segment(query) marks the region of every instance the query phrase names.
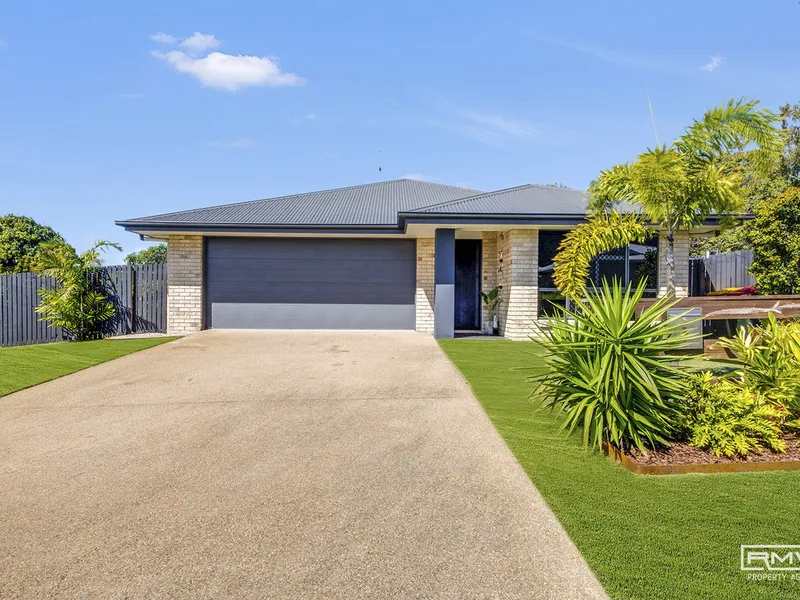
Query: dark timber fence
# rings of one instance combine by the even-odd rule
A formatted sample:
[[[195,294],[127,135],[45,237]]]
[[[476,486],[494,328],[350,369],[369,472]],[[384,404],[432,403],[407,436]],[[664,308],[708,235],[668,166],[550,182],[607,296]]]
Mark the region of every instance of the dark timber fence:
[[[115,306],[115,315],[102,326],[101,335],[108,336],[166,331],[167,279],[167,265],[162,265],[107,266],[96,272],[97,285]],[[67,338],[64,332],[45,321],[40,321],[41,315],[35,311],[40,299],[38,289],[45,288],[50,289],[59,285],[53,279],[40,277],[31,272],[22,274],[0,275],[0,346],[14,346],[61,341]]]
[[[712,291],[732,287],[756,286],[755,279],[749,273],[749,269],[753,261],[753,255],[752,250],[742,250],[734,252],[714,255],[706,257],[690,259],[690,296],[702,296]]]

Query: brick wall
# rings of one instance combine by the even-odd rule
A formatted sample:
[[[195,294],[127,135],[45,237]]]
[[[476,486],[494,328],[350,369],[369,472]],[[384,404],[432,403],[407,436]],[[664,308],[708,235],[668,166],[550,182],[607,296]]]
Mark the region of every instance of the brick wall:
[[[434,302],[434,267],[435,249],[434,238],[417,238],[416,243],[416,292],[415,296],[416,318],[416,331],[433,333],[434,329],[434,314],[433,310]]]
[[[674,277],[675,293],[676,297],[688,297],[689,293],[689,283],[690,237],[688,232],[676,232],[674,240],[674,250],[675,266]],[[662,233],[659,238],[659,296],[666,296],[667,284],[666,240]]]
[[[202,235],[173,235],[168,237],[168,290],[167,313],[167,330],[170,335],[185,335],[199,331],[202,327]]]
[[[509,231],[497,233],[496,250],[496,283],[502,288],[500,294],[502,301],[498,308],[498,314],[500,325],[500,334],[505,335],[509,306],[508,301],[511,285],[511,274],[512,254],[511,237]]]
[[[498,285],[498,270],[497,253],[498,237],[497,232],[483,232],[482,237],[481,291],[487,293],[493,289]],[[490,325],[488,318],[488,312],[486,306],[481,299],[482,313],[482,325],[485,331]]]
[[[504,336],[510,339],[522,340],[527,339],[533,332],[532,327],[538,316],[538,230],[512,230],[504,233],[503,270],[503,278],[505,282],[503,288],[505,322],[502,326]],[[499,247],[502,242],[498,240]]]

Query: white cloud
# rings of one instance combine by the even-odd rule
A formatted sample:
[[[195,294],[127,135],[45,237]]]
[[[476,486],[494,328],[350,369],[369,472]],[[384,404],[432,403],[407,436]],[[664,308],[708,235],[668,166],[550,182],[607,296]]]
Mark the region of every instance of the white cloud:
[[[522,118],[490,112],[481,111],[461,106],[442,96],[435,96],[434,105],[447,116],[442,119],[434,119],[434,124],[463,136],[494,147],[505,147],[511,143],[529,140],[529,139],[543,137],[540,125]]]
[[[540,128],[536,124],[521,118],[488,113],[483,113],[465,109],[462,113],[465,120],[464,130],[477,139],[485,141],[504,138],[526,139],[540,135]]]
[[[317,114],[312,112],[305,115],[304,119],[307,120],[315,120],[318,116]]]
[[[301,85],[306,82],[302,77],[282,71],[276,62],[266,57],[235,55],[213,52],[203,58],[195,58],[181,51],[174,50],[166,53],[153,52],[152,55],[167,62],[178,71],[193,76],[205,86],[236,92],[251,86],[260,86],[264,85],[274,87]]]
[[[425,182],[435,182],[439,180],[438,178],[433,176],[427,175],[420,173],[412,173],[410,174],[403,175],[402,179],[408,179]]]
[[[586,42],[577,42],[526,32],[529,37],[541,43],[565,48],[572,51],[585,54],[609,64],[646,69],[670,71],[675,69],[675,65],[662,58],[644,55],[638,53],[634,54],[622,52]]]
[[[158,43],[167,44],[174,44],[179,40],[173,36],[160,31],[159,32],[150,36],[151,40],[152,40]]]
[[[724,57],[718,55],[714,55],[707,64],[702,67],[701,66],[701,70],[709,72],[712,72],[722,65],[724,64]]]
[[[239,149],[250,148],[258,145],[257,141],[247,138],[243,138],[245,137],[230,141],[216,141],[209,143],[210,146],[219,147],[232,148]]]
[[[213,34],[203,34],[199,32],[195,32],[195,33],[181,42],[179,46],[188,50],[189,52],[197,54],[219,47],[220,43]]]

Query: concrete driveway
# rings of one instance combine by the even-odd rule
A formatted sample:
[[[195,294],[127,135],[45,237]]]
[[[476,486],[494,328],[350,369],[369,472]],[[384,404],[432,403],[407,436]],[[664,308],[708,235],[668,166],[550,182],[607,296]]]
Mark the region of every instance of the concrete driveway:
[[[604,593],[566,534],[496,433],[467,386],[430,336],[418,333],[209,331],[123,358],[0,399],[0,598],[36,597],[142,598],[146,597],[237,598],[602,598]]]

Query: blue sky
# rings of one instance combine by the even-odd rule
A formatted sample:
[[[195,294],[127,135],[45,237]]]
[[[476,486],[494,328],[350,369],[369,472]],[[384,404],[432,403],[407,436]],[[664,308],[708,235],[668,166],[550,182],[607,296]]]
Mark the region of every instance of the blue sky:
[[[75,2],[4,3],[0,11],[0,213],[26,214],[55,228],[80,250],[99,238],[119,241],[128,252],[146,245],[113,224],[116,219],[410,176],[487,190],[529,183],[559,183],[583,189],[601,169],[632,158],[655,140],[645,92],[649,89],[660,139],[669,140],[706,108],[736,96],[756,97],[769,107],[800,100],[800,80],[796,36],[800,5],[794,0],[760,2],[720,2],[393,2],[139,2],[135,3]],[[107,262],[120,262],[122,255],[112,254]]]

